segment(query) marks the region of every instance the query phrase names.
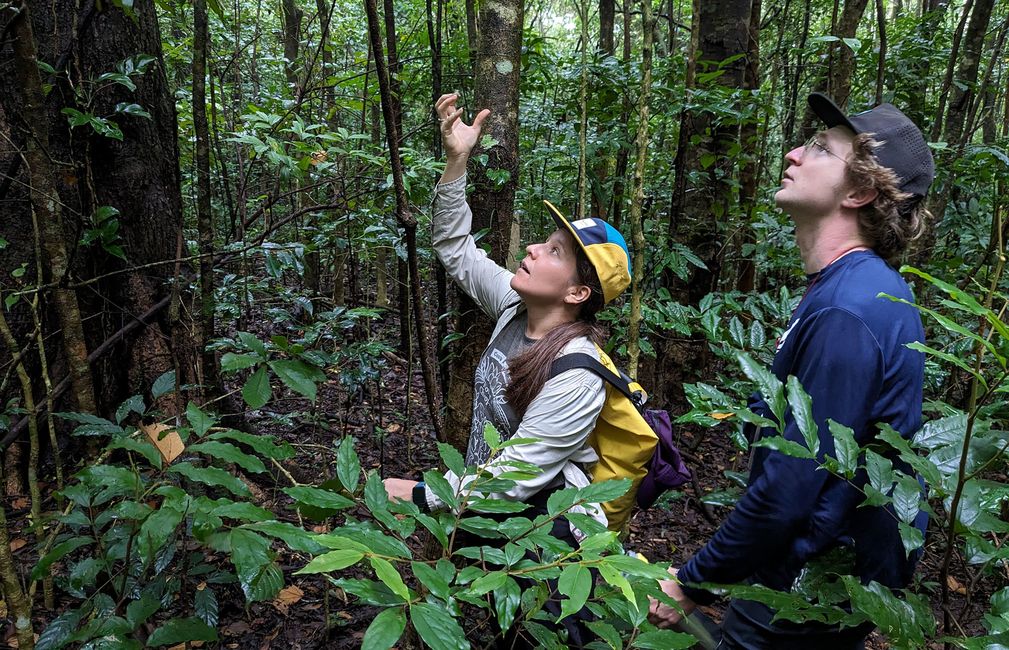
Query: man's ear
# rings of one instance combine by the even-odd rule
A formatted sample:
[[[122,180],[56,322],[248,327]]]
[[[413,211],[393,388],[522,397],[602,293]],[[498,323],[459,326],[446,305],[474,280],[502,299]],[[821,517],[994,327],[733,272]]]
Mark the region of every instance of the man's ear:
[[[873,188],[863,188],[859,189],[850,189],[841,203],[842,207],[857,209],[865,205],[872,203],[877,197],[879,193],[877,189]]]
[[[591,289],[585,285],[574,284],[570,286],[567,293],[564,298],[564,302],[568,304],[577,305],[582,303],[589,299],[591,295]]]

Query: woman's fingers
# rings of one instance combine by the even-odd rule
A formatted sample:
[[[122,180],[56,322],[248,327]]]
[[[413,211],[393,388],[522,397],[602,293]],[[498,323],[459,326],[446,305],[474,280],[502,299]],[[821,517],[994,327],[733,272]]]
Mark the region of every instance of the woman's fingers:
[[[483,123],[490,114],[491,113],[490,109],[484,109],[474,118],[473,122],[472,127],[479,132],[482,128]]]

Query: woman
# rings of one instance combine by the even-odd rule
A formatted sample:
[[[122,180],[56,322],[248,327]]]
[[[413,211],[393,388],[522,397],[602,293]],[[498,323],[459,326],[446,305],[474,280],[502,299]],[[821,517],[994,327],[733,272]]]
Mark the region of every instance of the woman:
[[[470,235],[472,215],[465,198],[466,163],[490,110],[480,111],[470,127],[461,120],[463,109],[456,108],[457,94],[448,94],[436,101],[447,164],[436,190],[433,230],[433,246],[446,271],[486,313],[497,320],[497,326],[475,372],[473,421],[466,461],[468,467],[485,464],[490,453],[482,433],[486,422],[493,424],[504,440],[514,437],[535,439],[530,443],[507,447],[498,458],[504,461],[521,461],[538,466],[542,472],[495,496],[544,508],[549,492],[567,487],[584,487],[590,480],[582,468],[598,459],[587,441],[606,398],[603,381],[589,370],[576,368],[549,379],[551,363],[560,355],[579,351],[598,358],[596,347],[603,335],[594,318],[603,305],[616,297],[630,284],[630,262],[625,241],[617,231],[597,218],[568,222],[553,205],[546,203],[559,227],[545,242],[528,246],[525,257],[514,274],[490,261]],[[445,506],[425,484],[401,479],[386,479],[385,486],[390,498],[412,500],[423,509],[437,509]],[[456,489],[468,482],[448,471],[446,477]],[[591,513],[606,524],[601,509]]]

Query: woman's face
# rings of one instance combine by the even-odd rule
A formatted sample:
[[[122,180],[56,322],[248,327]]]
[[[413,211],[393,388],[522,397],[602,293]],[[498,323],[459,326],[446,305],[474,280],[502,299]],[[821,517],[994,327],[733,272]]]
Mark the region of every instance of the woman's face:
[[[571,301],[565,299],[577,287],[576,244],[571,234],[565,230],[557,229],[544,243],[532,244],[526,247],[526,254],[511,282],[511,287],[521,296],[524,301],[545,304]]]

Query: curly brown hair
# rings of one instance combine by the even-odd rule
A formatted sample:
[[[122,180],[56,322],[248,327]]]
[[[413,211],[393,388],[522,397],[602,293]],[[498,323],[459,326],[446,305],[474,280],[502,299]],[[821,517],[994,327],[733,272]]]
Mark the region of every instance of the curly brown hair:
[[[877,254],[891,263],[906,249],[910,242],[918,238],[925,230],[926,220],[932,217],[922,197],[901,191],[899,187],[901,180],[892,169],[882,166],[873,154],[873,150],[882,144],[873,138],[871,134],[862,133],[856,135],[852,145],[852,156],[847,160],[846,175],[847,181],[851,187],[861,189],[875,189],[878,193],[876,199],[858,209],[859,226],[862,236],[868,240]]]

